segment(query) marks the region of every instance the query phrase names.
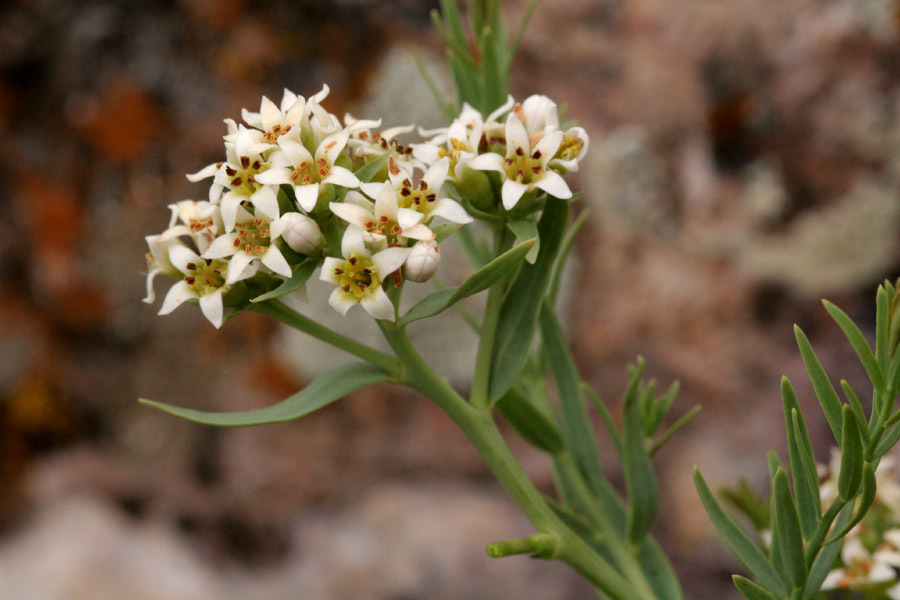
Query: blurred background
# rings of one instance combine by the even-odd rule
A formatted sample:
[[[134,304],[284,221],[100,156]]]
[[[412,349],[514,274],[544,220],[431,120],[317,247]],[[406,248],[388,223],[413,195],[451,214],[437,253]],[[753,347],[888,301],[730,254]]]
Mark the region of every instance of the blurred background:
[[[269,405],[292,393],[337,357],[255,315],[242,315],[217,332],[191,307],[162,318],[141,301],[145,293],[144,236],[164,230],[172,201],[206,196],[206,187],[183,178],[221,156],[222,119],[258,107],[261,94],[279,100],[283,86],[307,96],[329,83],[328,110],[384,120],[385,126],[442,124],[410,57],[417,55],[442,79],[439,42],[428,21],[436,2],[182,0],[126,1],[8,0],[0,6],[0,199],[0,532],[0,598],[15,600],[423,599],[592,598],[592,592],[562,565],[515,558],[488,560],[484,543],[529,533],[528,526],[450,421],[423,399],[389,386],[367,389],[298,422],[243,430],[220,430],[189,424],[137,404],[138,396],[205,409],[234,410]],[[778,378],[786,373],[797,385],[820,459],[827,460],[830,433],[814,402],[793,340],[792,323],[803,326],[829,373],[864,388],[865,375],[818,300],[826,295],[872,332],[876,283],[900,273],[900,4],[896,0],[548,0],[538,6],[511,77],[513,95],[548,94],[591,135],[591,150],[572,182],[586,191],[580,207],[591,215],[576,245],[576,263],[568,288],[568,324],[580,369],[608,403],[617,402],[625,383],[625,365],[641,353],[662,385],[680,378],[683,390],[673,415],[700,403],[705,409],[656,459],[664,489],[658,536],[675,561],[688,598],[737,598],[727,575],[738,568],[713,535],[690,482],[697,463],[715,488],[744,475],[761,490],[766,486],[765,449],[785,450]],[[547,463],[509,434],[514,448],[542,487],[552,484]],[[470,368],[472,347],[456,341],[442,362],[451,373]],[[321,291],[312,290],[316,313],[333,320]],[[504,9],[517,22],[526,2],[507,0]]]

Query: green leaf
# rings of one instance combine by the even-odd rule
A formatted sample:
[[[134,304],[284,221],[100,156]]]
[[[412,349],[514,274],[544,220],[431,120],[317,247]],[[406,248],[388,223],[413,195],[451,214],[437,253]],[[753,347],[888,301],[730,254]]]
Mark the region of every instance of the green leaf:
[[[537,225],[535,221],[531,219],[519,219],[508,221],[506,225],[515,236],[517,241],[521,241],[533,239],[538,239],[526,256],[526,261],[532,264],[535,262],[540,248],[540,243],[538,237]]]
[[[694,473],[694,482],[701,500],[711,520],[725,543],[737,557],[766,588],[778,590],[783,590],[787,589],[786,583],[772,566],[762,552],[738,526],[728,517],[714,497],[699,471],[695,466]]]
[[[743,477],[740,477],[735,487],[721,489],[719,492],[723,499],[750,519],[757,531],[771,528],[771,511],[768,502],[757,493]]]
[[[458,287],[446,288],[439,290],[428,296],[416,304],[400,319],[399,324],[404,325],[420,319],[436,315],[463,299],[489,288],[496,282],[519,266],[522,260],[536,241],[532,239],[524,242],[505,252],[477,271]]]
[[[354,173],[361,182],[367,183],[371,181],[374,176],[378,174],[381,170],[385,168],[387,162],[393,151],[386,151],[379,157],[371,160],[361,167]]]
[[[875,356],[881,373],[886,376],[888,372],[889,362],[889,353],[888,340],[889,330],[890,302],[888,298],[888,293],[884,286],[879,285],[876,295],[876,349]]]
[[[481,56],[481,65],[482,87],[484,98],[483,106],[485,113],[489,113],[501,106],[506,99],[506,73],[501,69],[494,42],[494,31],[489,27],[482,29],[479,38],[479,48]]]
[[[832,570],[836,559],[841,549],[842,543],[838,542],[824,547],[816,557],[810,569],[804,593],[804,598],[812,598],[817,594],[828,573]],[[834,524],[834,529],[838,530],[843,529],[850,518],[852,509],[852,505],[847,505],[839,514]]]
[[[859,429],[855,426],[853,412],[849,405],[844,405],[843,412],[843,436],[841,446],[841,466],[838,478],[838,491],[841,498],[846,501],[852,500],[858,492],[862,479],[864,462],[863,449]]]
[[[821,505],[815,460],[808,432],[794,391],[787,377],[782,377],[781,389],[791,469],[804,538],[809,540],[817,528],[821,513]]]
[[[367,363],[351,363],[333,369],[317,377],[310,385],[277,404],[259,409],[226,413],[201,411],[173,406],[141,398],[140,402],[169,413],[197,423],[226,427],[252,426],[287,421],[302,417],[370,384],[391,379],[390,375],[383,370]]]
[[[628,517],[627,530],[630,541],[635,544],[640,541],[649,530],[655,518],[658,505],[658,488],[656,478],[647,448],[641,415],[641,407],[635,385],[630,385],[623,406],[623,446],[624,452],[622,464],[628,498]],[[638,382],[643,368],[633,368],[632,383]]]
[[[807,575],[805,559],[803,538],[798,513],[791,492],[787,476],[783,469],[779,469],[774,479],[773,493],[777,526],[773,534],[781,533],[785,562],[789,569],[792,584],[796,588],[802,588],[805,584]]]
[[[870,433],[868,428],[864,410],[856,394],[850,385],[846,380],[841,380],[840,384],[849,403],[853,411],[857,426],[863,438],[865,445],[868,446],[870,442]]]
[[[435,235],[435,241],[439,243],[443,241],[449,237],[464,225],[451,222],[447,222],[431,226],[432,231]]]
[[[445,99],[445,95],[439,88],[420,57],[414,55],[414,60],[418,70],[429,89],[435,101],[443,113],[448,122],[452,122],[456,117],[458,112],[452,102]]]
[[[804,364],[813,387],[836,441],[840,442],[842,435],[841,431],[842,423],[841,402],[819,361],[806,336],[799,327],[795,325],[795,334]]]
[[[839,540],[845,536],[863,519],[875,500],[877,485],[875,475],[876,467],[871,463],[866,463],[863,470],[862,492],[860,498],[859,504],[851,520],[842,529],[834,528],[837,532],[832,534],[826,544],[830,544]]]
[[[822,300],[825,308],[842,329],[858,356],[876,390],[881,394],[885,390],[884,377],[867,341],[857,326],[843,310],[826,300]]]
[[[748,600],[780,600],[774,595],[764,588],[755,583],[750,580],[739,575],[733,575],[732,578],[735,585],[742,594]]]
[[[652,457],[676,434],[694,418],[702,409],[701,405],[696,405],[680,418],[654,442],[650,450],[650,456]]]
[[[304,286],[320,263],[318,259],[308,259],[295,267],[293,271],[292,277],[282,282],[280,286],[269,292],[256,297],[251,300],[252,304],[280,297],[287,294],[294,292]]]
[[[509,69],[514,58],[517,53],[529,21],[539,1],[540,0],[530,0],[526,7],[517,29],[517,32],[511,45],[506,68]]]
[[[503,418],[528,442],[540,449],[554,455],[564,449],[562,437],[558,427],[546,413],[530,397],[515,386],[497,402],[496,406]]]
[[[537,323],[537,319],[552,267],[561,244],[568,218],[569,208],[567,202],[551,198],[547,202],[538,227],[542,247],[536,263],[522,265],[505,298],[501,308],[493,351],[490,387],[490,398],[495,399],[503,396],[518,378],[529,354]]]
[[[609,435],[615,445],[620,458],[623,456],[623,451],[622,441],[611,414],[603,401],[590,386],[583,382],[581,385],[583,391],[591,400],[597,410],[600,414]]]
[[[553,376],[558,391],[561,419],[561,430],[564,442],[580,472],[591,490],[596,493],[600,491],[600,484],[603,474],[593,429],[589,418],[580,383],[580,378],[566,339],[560,327],[552,308],[545,302],[542,306],[540,321],[543,343],[542,347],[548,370]]]
[[[882,456],[888,452],[900,439],[900,426],[895,426],[884,436],[878,444],[874,454],[877,456]]]
[[[641,564],[642,569],[650,584],[657,600],[682,600],[683,597],[677,576],[670,562],[652,537],[648,535],[640,545],[638,558]]]
[[[558,255],[551,280],[549,295],[554,304],[558,296],[561,279],[565,264],[567,260],[577,234],[586,221],[589,214],[589,210],[583,209],[570,227],[565,237]]]

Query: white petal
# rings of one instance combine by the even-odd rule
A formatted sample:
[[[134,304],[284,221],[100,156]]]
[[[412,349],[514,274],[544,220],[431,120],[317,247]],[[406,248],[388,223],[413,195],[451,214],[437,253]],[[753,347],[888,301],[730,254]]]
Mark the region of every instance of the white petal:
[[[280,106],[281,113],[287,113],[289,109],[303,97],[299,97],[294,93],[286,88],[284,88],[283,95]]]
[[[219,165],[216,163],[208,165],[199,171],[195,173],[186,175],[187,179],[192,182],[197,182],[212,176],[215,175]]]
[[[540,153],[540,163],[545,166],[556,153],[563,139],[563,135],[561,131],[557,131],[545,136],[537,143],[533,149],[532,154]]]
[[[192,269],[187,268],[190,263],[196,265],[201,259],[197,254],[187,247],[182,245],[173,245],[169,250],[169,259],[172,265],[184,274],[188,276],[192,275]]]
[[[182,280],[176,283],[171,287],[166,296],[162,306],[158,314],[161,315],[169,314],[179,306],[189,299],[196,299],[198,296],[189,286],[186,282]]]
[[[367,295],[361,299],[360,303],[367,312],[376,319],[393,320],[395,316],[394,307],[389,298],[382,288],[378,286]]]
[[[354,204],[363,208],[372,214],[374,214],[374,207],[372,201],[367,198],[360,193],[354,190],[350,190],[344,197],[344,203]]]
[[[271,220],[277,219],[280,215],[278,202],[275,188],[268,186],[263,186],[252,195],[250,199],[256,210],[264,216]]]
[[[383,280],[387,278],[392,273],[402,266],[409,254],[410,248],[391,247],[381,251],[372,256],[371,260],[376,268],[378,277]]]
[[[218,259],[232,256],[237,250],[239,246],[235,246],[234,242],[238,239],[238,235],[235,231],[234,232],[217,237],[203,254],[203,258],[212,259]]]
[[[506,210],[511,210],[518,202],[528,189],[528,185],[511,180],[507,180],[503,182],[502,191],[502,204]]]
[[[505,173],[504,166],[504,159],[498,153],[485,153],[476,157],[469,162],[467,166],[472,169],[479,170],[490,170],[497,171],[501,173]]]
[[[226,279],[226,284],[231,285],[242,279],[242,275],[246,267],[252,263],[254,257],[241,250],[233,255],[228,265],[228,273]]]
[[[246,109],[242,109],[242,117],[244,121],[248,126],[253,127],[257,129],[264,129],[263,124],[261,118],[260,113],[255,113],[251,112]]]
[[[297,169],[301,163],[306,162],[310,164],[314,162],[312,155],[300,142],[282,137],[279,141],[279,146],[284,154],[292,165]]]
[[[431,240],[435,238],[434,232],[427,226],[421,223],[407,229],[404,229],[402,235],[406,238],[418,240]]]
[[[327,84],[323,84],[323,89],[310,98],[310,100],[314,100],[317,103],[319,103],[329,95],[330,89]]]
[[[448,198],[438,199],[436,204],[429,214],[430,218],[438,216],[455,223],[462,224],[471,223],[473,219],[460,204],[453,200]]]
[[[334,268],[339,268],[346,262],[343,260],[331,257],[327,257],[324,261],[321,270],[319,279],[336,285],[339,284],[340,278],[334,272]]]
[[[157,268],[151,269],[147,276],[146,288],[147,290],[147,295],[142,301],[148,304],[152,304],[155,300],[155,293],[153,285],[153,281],[158,274],[164,272],[164,268],[158,267]]]
[[[421,222],[424,216],[423,214],[415,210],[406,208],[400,208],[397,212],[396,219],[391,219],[396,221],[400,226],[404,230],[412,227]]]
[[[284,277],[289,278],[292,276],[292,271],[290,266],[278,248],[274,244],[269,246],[269,248],[260,259],[263,264],[274,272]]]
[[[255,181],[262,184],[271,185],[289,184],[291,181],[292,170],[288,168],[271,168],[254,176]]]
[[[367,224],[373,221],[373,214],[364,208],[355,204],[345,203],[329,203],[329,207],[336,216],[362,229],[366,229]]]
[[[359,187],[362,191],[364,193],[372,199],[376,199],[384,184],[391,185],[389,182],[366,182],[360,184]]]
[[[323,180],[323,182],[350,188],[355,188],[359,186],[360,182],[358,178],[352,172],[345,168],[340,166],[331,166],[329,175]]]
[[[315,207],[318,200],[319,192],[319,183],[312,183],[314,184],[298,185],[294,186],[295,195],[299,206],[305,211],[308,212],[312,211]]]
[[[499,117],[512,109],[515,103],[514,98],[510,95],[508,95],[507,101],[501,106],[491,113],[486,120],[487,122],[496,121]]]
[[[411,144],[414,158],[422,162],[427,165],[432,165],[440,159],[440,148],[436,145],[428,143],[422,143],[418,144]]]
[[[220,288],[214,292],[200,297],[199,301],[200,309],[203,314],[217,329],[221,327],[223,322],[224,310],[222,297],[224,290]]]
[[[335,288],[330,295],[328,302],[336,311],[345,316],[348,310],[354,306],[357,302],[354,296],[351,295],[344,292],[339,288]]]
[[[228,191],[222,198],[221,203],[221,214],[223,221],[223,225],[226,232],[231,232],[234,228],[237,212],[241,202],[246,197]]]
[[[384,182],[378,193],[375,203],[375,216],[379,221],[385,216],[390,222],[397,222],[398,214],[397,192],[390,183]]]
[[[280,109],[270,100],[267,97],[263,96],[260,111],[260,116],[263,131],[269,131],[274,127],[283,125],[283,116]]]
[[[549,194],[557,198],[564,199],[568,199],[572,197],[572,193],[565,181],[559,174],[551,170],[547,170],[541,179],[534,183],[534,186],[545,191]],[[505,183],[504,188],[505,191]]]
[[[506,126],[506,135],[507,157],[515,156],[517,148],[521,148],[525,154],[530,154],[530,145],[527,132],[524,126],[516,114],[513,112],[507,117]]]
[[[320,158],[325,158],[329,166],[333,165],[338,156],[346,145],[349,138],[349,132],[346,130],[342,130],[327,137],[323,140],[316,150],[315,157],[317,163]]]
[[[363,230],[350,224],[346,229],[342,238],[342,254],[346,259],[353,255],[360,257],[368,257],[369,253],[365,246],[363,238]]]
[[[423,178],[427,183],[429,189],[439,194],[442,188],[448,173],[450,162],[449,157],[444,157],[427,170]]]

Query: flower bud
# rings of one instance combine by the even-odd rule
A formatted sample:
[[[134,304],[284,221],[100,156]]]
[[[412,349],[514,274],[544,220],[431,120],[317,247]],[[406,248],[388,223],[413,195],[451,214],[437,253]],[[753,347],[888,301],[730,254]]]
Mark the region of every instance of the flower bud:
[[[308,255],[317,251],[325,244],[325,239],[316,221],[305,215],[295,212],[288,212],[281,217],[283,229],[281,236],[291,249],[299,253]]]
[[[403,273],[406,279],[417,282],[424,282],[431,278],[437,270],[440,260],[440,253],[438,244],[433,240],[420,240],[412,247],[403,267]]]

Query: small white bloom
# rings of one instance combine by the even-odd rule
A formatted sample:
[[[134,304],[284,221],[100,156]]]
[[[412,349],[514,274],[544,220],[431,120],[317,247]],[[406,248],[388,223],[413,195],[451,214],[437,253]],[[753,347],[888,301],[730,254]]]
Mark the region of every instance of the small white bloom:
[[[423,214],[408,208],[401,208],[398,202],[398,194],[390,181],[379,184],[373,184],[365,188],[371,193],[376,191],[374,204],[358,192],[352,191],[348,192],[343,203],[330,203],[330,208],[334,214],[363,231],[363,237],[366,242],[376,247],[405,246],[408,239],[420,240],[434,238],[434,233],[422,222]]]
[[[892,581],[897,577],[891,565],[880,561],[877,556],[869,553],[865,548],[861,540],[856,537],[847,537],[844,542],[841,552],[843,567],[829,572],[824,581],[821,590],[855,588]]]
[[[403,267],[403,274],[409,280],[417,282],[424,282],[430,279],[436,271],[440,262],[440,250],[436,241],[432,240],[420,240],[413,245],[411,249],[408,257]]]
[[[219,259],[230,257],[227,277],[225,283],[232,284],[246,277],[247,268],[257,260],[277,274],[289,278],[292,274],[291,267],[274,242],[276,238],[272,232],[272,222],[261,216],[255,216],[238,206],[234,230],[218,237],[202,256],[208,259]]]
[[[518,116],[513,112],[508,116],[506,124],[506,141],[507,149],[505,158],[496,153],[488,153],[482,154],[470,161],[468,166],[473,169],[498,171],[503,178],[502,193],[502,202],[505,209],[511,210],[526,193],[536,188],[544,191],[558,198],[567,199],[572,197],[572,192],[559,174],[548,168],[548,163],[558,151],[563,138],[563,132],[556,131],[544,136],[532,147],[528,134]]]
[[[343,259],[329,257],[325,259],[319,278],[337,286],[328,299],[332,307],[343,315],[358,302],[372,316],[377,319],[394,319],[394,306],[382,288],[382,282],[402,265],[411,251],[407,248],[394,247],[385,249],[373,255],[367,249],[363,239],[363,231],[353,225],[349,225],[342,239],[342,251]]]
[[[305,215],[295,212],[290,212],[285,214],[271,225],[270,235],[273,239],[281,237],[290,248],[299,253],[308,255],[314,253],[323,247],[326,241],[316,221]]]

